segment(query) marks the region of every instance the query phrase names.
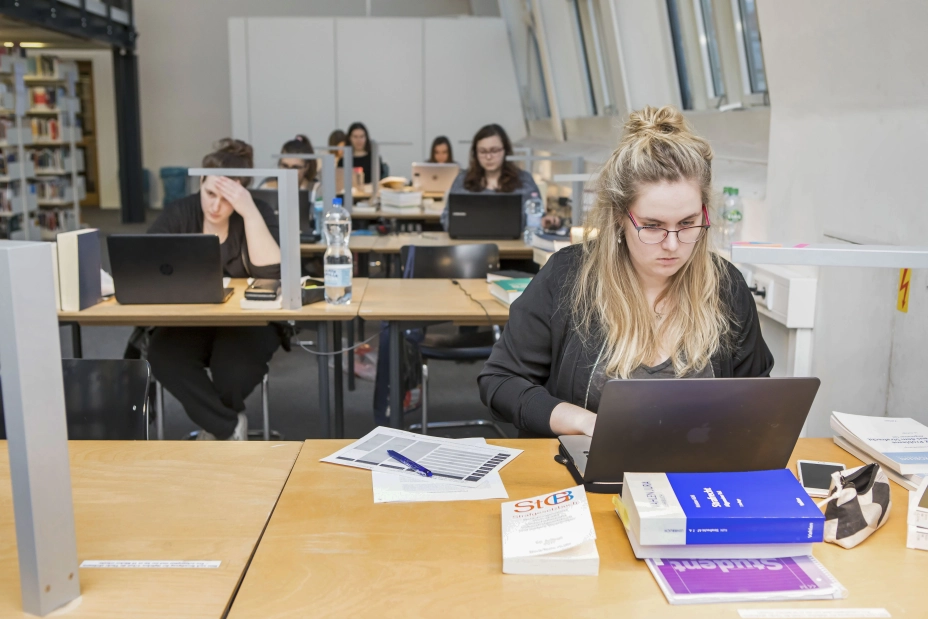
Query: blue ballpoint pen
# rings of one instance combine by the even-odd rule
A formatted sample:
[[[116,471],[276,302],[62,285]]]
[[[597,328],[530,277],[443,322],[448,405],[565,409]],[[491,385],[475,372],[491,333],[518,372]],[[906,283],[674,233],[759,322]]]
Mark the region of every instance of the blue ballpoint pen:
[[[387,450],[387,455],[403,464],[422,476],[428,477],[432,477],[432,472],[426,468],[399,453],[393,450]]]

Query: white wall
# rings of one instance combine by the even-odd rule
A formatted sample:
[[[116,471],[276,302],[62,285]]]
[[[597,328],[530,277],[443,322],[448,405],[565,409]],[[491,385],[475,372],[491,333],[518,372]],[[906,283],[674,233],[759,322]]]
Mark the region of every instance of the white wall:
[[[928,153],[923,146],[928,138],[928,84],[922,79],[928,44],[923,31],[928,19],[928,4],[917,0],[899,0],[893,3],[858,0],[760,0],[758,9],[772,109],[766,222],[770,237],[820,242],[827,232],[850,240],[865,239],[894,244],[927,245],[928,213],[924,206],[924,171],[928,165]],[[827,415],[832,409],[852,413],[916,417],[928,422],[928,381],[924,380],[928,326],[924,273],[916,273],[908,316],[895,311],[897,272],[893,270],[821,268],[813,368],[824,382],[813,410],[812,433],[827,434]]]
[[[324,144],[330,131],[337,127],[345,130],[353,121],[365,122],[372,137],[381,143],[381,154],[394,175],[410,176],[412,162],[426,159],[433,137],[446,134],[452,141],[458,160],[466,162],[466,147],[459,142],[471,139],[478,127],[491,122],[501,123],[514,140],[524,137],[525,127],[505,26],[501,18],[456,17],[419,19],[407,18],[356,19],[352,18],[255,18],[229,19],[233,123],[234,133],[254,144],[257,165],[270,165],[281,144],[303,130],[315,144]],[[273,62],[278,57],[312,56],[316,70],[313,79],[294,80],[290,67]],[[364,45],[350,45],[352,41],[364,41]]]
[[[91,60],[93,70],[97,150],[98,181],[101,209],[120,209],[121,201],[118,172],[119,165],[112,54],[110,50],[62,50],[56,49],[48,52],[64,59]]]
[[[266,16],[365,16],[370,3],[372,16],[419,17],[470,13],[470,3],[465,0],[309,0],[135,0],[134,7],[138,33],[139,73],[142,125],[143,163],[157,177],[159,167],[177,165],[188,166],[197,165],[215,140],[230,135],[232,128],[231,118],[229,54],[227,22],[230,17]],[[287,64],[310,80],[314,77],[311,59],[280,58],[279,62]],[[156,180],[156,195],[160,195],[160,181]]]

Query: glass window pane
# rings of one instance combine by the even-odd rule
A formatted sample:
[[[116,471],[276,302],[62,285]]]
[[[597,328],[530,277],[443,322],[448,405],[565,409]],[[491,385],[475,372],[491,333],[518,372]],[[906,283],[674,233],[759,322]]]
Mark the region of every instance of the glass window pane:
[[[681,96],[683,109],[688,110],[694,109],[692,91],[691,93],[683,36],[680,21],[679,8],[676,0],[666,0],[667,7],[678,80]]]
[[[767,93],[767,87],[760,35],[757,17],[755,0],[739,0],[741,12],[742,29],[746,58],[751,89],[752,93]]]
[[[720,97],[725,94],[724,79],[723,81],[718,41],[715,28],[714,15],[712,7],[712,0],[700,0],[700,4],[702,15],[703,31],[700,35],[706,39],[701,42],[705,50],[708,57],[709,70],[711,77],[711,83],[714,97]]]

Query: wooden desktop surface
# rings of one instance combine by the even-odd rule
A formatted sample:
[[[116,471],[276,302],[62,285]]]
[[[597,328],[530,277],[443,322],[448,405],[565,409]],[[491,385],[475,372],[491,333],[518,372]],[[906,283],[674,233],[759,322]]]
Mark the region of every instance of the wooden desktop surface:
[[[379,237],[372,250],[382,254],[399,253],[403,245],[428,246],[439,246],[482,243],[491,243],[498,245],[500,258],[517,259],[531,259],[533,255],[533,248],[527,245],[520,239],[497,240],[451,239],[447,232],[425,232],[421,233],[402,233]]]
[[[344,321],[356,317],[368,280],[364,278],[354,278],[352,284],[352,303],[338,306],[328,304],[324,301],[305,306],[298,310],[244,310],[239,306],[248,282],[243,279],[233,279],[230,284],[235,291],[229,301],[219,304],[121,305],[112,297],[99,304],[79,312],[58,312],[59,321],[76,322],[82,325],[175,326],[240,326],[261,325],[273,321]]]
[[[382,218],[387,219],[420,221],[428,223],[435,223],[440,221],[441,214],[441,210],[421,208],[415,208],[402,213],[384,212],[380,210],[360,209],[356,209],[352,211],[352,218],[360,220],[372,220]]]
[[[245,443],[165,441],[75,441],[69,442],[78,560],[137,560],[222,561],[218,569],[79,569],[82,597],[57,614],[78,618],[220,618],[228,606],[300,450],[301,443],[257,442]],[[0,442],[0,567],[0,617],[30,617],[22,609],[7,442]]]
[[[410,279],[390,278],[386,279],[370,279],[360,306],[359,317],[365,320],[452,321],[474,325],[501,324],[508,320],[510,310],[491,295],[485,279],[459,279],[460,288],[449,279]]]
[[[925,616],[925,601],[921,594],[928,568],[928,552],[905,549],[906,491],[892,483],[893,508],[886,525],[860,546],[850,551],[830,544],[816,544],[814,554],[850,592],[845,600],[712,605],[670,606],[643,561],[635,560],[609,495],[589,494],[600,558],[599,576],[522,576],[502,574],[500,500],[450,502],[373,504],[370,472],[318,461],[350,442],[314,440],[304,446],[229,615],[231,619],[324,616],[437,617],[519,617],[738,618],[738,608],[885,608],[895,617]],[[489,442],[526,450],[500,472],[511,501],[576,485],[565,468],[554,462],[557,440],[493,440]],[[795,474],[795,458],[841,462],[851,466],[860,462],[825,439],[804,439],[799,442],[790,464]]]

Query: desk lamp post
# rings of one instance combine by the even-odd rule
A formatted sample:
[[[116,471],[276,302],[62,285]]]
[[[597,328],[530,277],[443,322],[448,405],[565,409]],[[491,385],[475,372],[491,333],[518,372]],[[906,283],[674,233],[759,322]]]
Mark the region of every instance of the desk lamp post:
[[[327,146],[315,148],[322,152],[329,152],[333,153],[342,151],[343,175],[344,184],[343,185],[343,206],[349,213],[353,213],[353,193],[352,189],[353,183],[353,150],[351,146],[346,145],[341,147],[335,146]],[[286,155],[274,155],[274,159],[289,158],[304,158],[304,156]],[[325,172],[326,164],[324,159],[322,163],[323,173],[323,191],[325,196]],[[326,202],[327,205],[332,202]]]

